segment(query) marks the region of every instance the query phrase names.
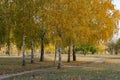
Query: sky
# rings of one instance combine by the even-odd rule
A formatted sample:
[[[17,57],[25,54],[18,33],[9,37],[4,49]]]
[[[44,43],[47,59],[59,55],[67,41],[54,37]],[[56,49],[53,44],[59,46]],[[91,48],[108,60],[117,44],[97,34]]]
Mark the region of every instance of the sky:
[[[120,10],[120,0],[113,0],[113,4],[114,4],[116,9]],[[118,34],[114,36],[113,40],[114,39],[116,39],[120,38],[120,29],[118,33]],[[120,20],[119,22],[119,29],[120,27]]]
[[[113,4],[115,5],[115,8],[120,10],[120,0],[113,0]]]

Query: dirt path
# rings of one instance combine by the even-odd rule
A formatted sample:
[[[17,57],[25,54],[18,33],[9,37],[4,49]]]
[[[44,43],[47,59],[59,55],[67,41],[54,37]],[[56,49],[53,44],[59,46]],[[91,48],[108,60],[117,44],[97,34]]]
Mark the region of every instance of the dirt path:
[[[26,74],[40,71],[48,70],[57,69],[56,67],[52,67],[50,68],[45,68],[33,70],[29,71],[25,71],[23,72],[10,74],[0,75],[0,80],[12,77]],[[105,61],[99,60],[92,62],[91,64],[103,63]],[[80,67],[78,66],[62,66],[63,68],[72,67]]]
[[[31,73],[41,71],[47,70],[56,69],[56,67],[53,67],[49,68],[39,69],[28,71],[26,71],[18,73],[8,74],[4,75],[0,75],[0,80],[12,77],[21,75]]]

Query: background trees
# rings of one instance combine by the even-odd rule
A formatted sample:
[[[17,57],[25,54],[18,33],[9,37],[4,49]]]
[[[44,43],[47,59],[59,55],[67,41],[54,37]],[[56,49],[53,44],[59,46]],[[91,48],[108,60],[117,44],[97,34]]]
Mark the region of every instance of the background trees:
[[[0,3],[0,50],[2,46],[5,42],[6,38],[6,33],[7,35],[5,26],[4,21],[4,15],[3,17],[4,13],[4,10],[3,5],[4,4]]]
[[[110,41],[107,45],[107,50],[111,55],[115,54],[116,55],[119,53],[120,49],[120,39],[116,40],[118,41]]]
[[[78,51],[82,51],[82,54],[86,55],[87,53],[91,52],[91,54],[95,54],[98,50],[97,46],[88,44],[83,44],[81,45],[74,50]]]

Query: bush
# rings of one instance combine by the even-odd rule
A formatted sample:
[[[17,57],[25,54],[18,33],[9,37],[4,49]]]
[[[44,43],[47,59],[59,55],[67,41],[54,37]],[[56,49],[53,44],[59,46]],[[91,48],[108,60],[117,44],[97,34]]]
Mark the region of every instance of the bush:
[[[74,50],[78,51],[82,51],[85,56],[88,52],[92,52],[90,53],[95,54],[98,50],[98,48],[96,46],[92,45],[84,44],[86,45],[81,45],[75,48],[77,49]]]

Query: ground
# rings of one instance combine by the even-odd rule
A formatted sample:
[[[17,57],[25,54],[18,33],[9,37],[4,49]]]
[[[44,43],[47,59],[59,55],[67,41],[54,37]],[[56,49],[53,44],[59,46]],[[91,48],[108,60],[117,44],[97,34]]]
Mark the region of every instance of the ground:
[[[5,80],[120,80],[120,56],[100,55],[89,55],[85,56],[77,54],[77,61],[75,62],[67,63],[66,60],[67,55],[63,54],[62,61],[63,59],[62,65],[62,69],[58,70],[57,70],[56,66],[53,61],[53,54],[48,54],[47,56],[46,54],[45,62],[37,62],[40,60],[37,58],[36,57],[35,62],[34,64],[30,64],[30,61],[28,57],[27,60],[27,65],[24,67],[21,66],[21,58],[19,57],[10,57],[12,58],[5,57],[0,58],[0,74],[3,75],[15,73],[19,73],[25,71],[30,71],[32,70],[34,72],[30,72],[23,74],[17,76],[9,77],[6,79],[2,79]]]

